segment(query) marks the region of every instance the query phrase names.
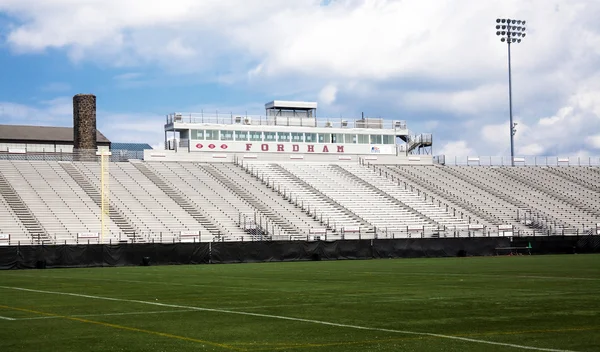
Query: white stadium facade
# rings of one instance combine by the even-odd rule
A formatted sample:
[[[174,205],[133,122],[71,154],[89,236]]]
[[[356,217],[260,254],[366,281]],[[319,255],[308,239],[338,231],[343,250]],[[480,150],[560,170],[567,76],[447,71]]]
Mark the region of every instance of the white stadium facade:
[[[325,241],[369,239],[544,236],[578,236],[598,233],[600,220],[600,160],[591,158],[585,160],[564,158],[515,158],[516,167],[504,166],[506,159],[473,157],[454,165],[432,155],[433,135],[411,133],[406,121],[376,118],[332,119],[317,116],[317,104],[310,102],[274,101],[265,105],[265,115],[207,115],[203,113],[172,113],[165,118],[165,150],[148,149],[135,154],[111,151],[110,142],[98,131],[94,154],[73,148],[72,128],[51,136],[46,127],[0,126],[0,245],[16,245],[103,243],[282,241]]]

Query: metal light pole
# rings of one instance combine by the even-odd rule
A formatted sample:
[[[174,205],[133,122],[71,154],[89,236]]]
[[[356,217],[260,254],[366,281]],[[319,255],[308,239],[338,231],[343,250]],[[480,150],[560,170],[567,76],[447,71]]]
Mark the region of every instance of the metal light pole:
[[[509,100],[510,130],[511,165],[514,166],[514,136],[516,132],[516,123],[513,123],[512,102],[512,88],[511,65],[511,44],[518,43],[526,36],[525,29],[526,21],[522,20],[508,19],[496,19],[496,35],[500,37],[502,42],[506,42],[508,47],[508,62],[509,84]]]

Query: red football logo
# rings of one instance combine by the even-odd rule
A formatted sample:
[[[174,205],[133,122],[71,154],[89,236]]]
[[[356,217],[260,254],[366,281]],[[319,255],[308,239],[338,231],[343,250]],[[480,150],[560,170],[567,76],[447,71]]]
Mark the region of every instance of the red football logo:
[[[196,148],[201,149],[203,148],[203,144],[199,143],[197,145],[196,143]]]
[[[229,147],[225,144],[223,144],[219,147],[221,147],[221,149],[226,149]]]
[[[210,144],[207,146],[211,149],[214,149],[215,147],[215,145],[214,144]]]

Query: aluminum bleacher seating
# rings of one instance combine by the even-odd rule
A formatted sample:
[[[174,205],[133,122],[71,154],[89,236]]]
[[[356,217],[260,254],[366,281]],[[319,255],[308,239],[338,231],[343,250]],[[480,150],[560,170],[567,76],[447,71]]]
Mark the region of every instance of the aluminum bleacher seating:
[[[325,235],[326,239],[377,238],[424,236],[470,235],[486,235],[507,226],[523,235],[543,230],[549,234],[566,233],[565,229],[583,233],[600,223],[600,169],[592,167],[532,167],[363,165],[346,163],[249,162],[243,165],[220,163],[132,161],[109,163],[110,217],[106,218],[107,232],[104,241],[180,241],[183,234],[198,234],[197,241],[222,241],[290,239],[316,239],[315,233]],[[101,174],[100,163],[87,161],[16,161],[1,160],[0,165],[0,234],[10,234],[11,242],[29,243],[79,243],[78,233],[101,233],[99,198]]]

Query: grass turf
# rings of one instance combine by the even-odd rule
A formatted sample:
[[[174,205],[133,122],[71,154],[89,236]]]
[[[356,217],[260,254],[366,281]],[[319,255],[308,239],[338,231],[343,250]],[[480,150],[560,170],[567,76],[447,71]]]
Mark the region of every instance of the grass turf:
[[[37,270],[0,272],[0,351],[311,351],[515,351],[529,347],[539,350],[599,351],[600,347],[600,255],[501,257],[311,262],[251,264]],[[70,293],[95,297],[53,294],[49,292]],[[195,306],[219,311],[193,310]],[[239,314],[235,312],[254,313],[258,315]]]

